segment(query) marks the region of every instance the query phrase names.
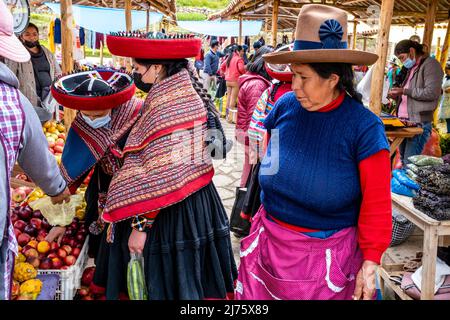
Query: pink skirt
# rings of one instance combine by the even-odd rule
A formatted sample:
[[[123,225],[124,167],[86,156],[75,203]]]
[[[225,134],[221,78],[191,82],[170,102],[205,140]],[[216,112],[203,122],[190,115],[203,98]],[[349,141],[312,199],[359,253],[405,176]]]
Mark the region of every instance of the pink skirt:
[[[313,238],[298,232],[293,231],[267,219],[265,210],[262,206],[253,219],[250,235],[241,240],[240,264],[234,297],[238,300],[344,300],[351,299],[354,292],[356,276],[362,265],[363,260],[361,251],[358,246],[356,227],[345,228],[326,239]]]

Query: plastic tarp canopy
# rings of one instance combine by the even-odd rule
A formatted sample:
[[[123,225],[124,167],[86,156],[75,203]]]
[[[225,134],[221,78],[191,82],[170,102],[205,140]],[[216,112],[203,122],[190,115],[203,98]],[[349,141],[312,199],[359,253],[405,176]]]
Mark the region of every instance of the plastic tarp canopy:
[[[73,18],[76,24],[88,30],[106,34],[113,32],[126,31],[125,10],[123,9],[97,7],[77,5],[72,5],[73,14]],[[132,24],[133,30],[144,29],[146,28],[147,18],[147,11],[132,10]],[[163,16],[161,13],[154,12],[150,12],[150,22],[151,24],[160,22]],[[56,15],[60,15],[60,3],[43,3],[50,8]]]
[[[205,35],[215,36],[220,37],[239,37],[239,21],[229,20],[231,21],[226,21],[178,21],[179,28],[180,27],[194,33]],[[263,21],[242,21],[242,36],[254,36],[259,34],[263,25]]]

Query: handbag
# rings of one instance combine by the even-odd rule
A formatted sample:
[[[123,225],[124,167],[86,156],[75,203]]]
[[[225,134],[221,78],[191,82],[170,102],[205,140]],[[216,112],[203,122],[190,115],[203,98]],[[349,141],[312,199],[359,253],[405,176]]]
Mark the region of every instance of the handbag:
[[[258,211],[261,205],[260,194],[261,196],[261,190],[259,182],[259,174],[261,163],[259,160],[252,168],[248,183],[246,195],[241,213],[241,217],[245,219],[250,220]]]
[[[249,234],[250,226],[250,220],[242,218],[241,213],[242,207],[243,207],[247,191],[247,188],[236,187],[236,191],[235,202],[234,202],[230,218],[230,230],[240,237],[246,236]]]

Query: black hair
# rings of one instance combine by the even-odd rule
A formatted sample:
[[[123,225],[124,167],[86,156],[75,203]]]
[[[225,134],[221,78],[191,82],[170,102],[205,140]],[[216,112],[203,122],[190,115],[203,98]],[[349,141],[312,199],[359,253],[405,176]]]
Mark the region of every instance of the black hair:
[[[353,70],[351,64],[339,63],[312,63],[308,65],[323,79],[328,79],[333,74],[339,75],[339,81],[336,88],[340,91],[345,91],[354,99],[361,103],[362,103],[362,96],[358,93],[356,91],[354,87],[354,75]]]
[[[39,35],[39,30],[37,26],[33,23],[30,22],[26,28],[25,30],[26,30],[31,27],[32,28],[36,29],[36,30]]]
[[[399,42],[395,47],[394,53],[397,57],[400,54],[405,53],[409,53],[410,49],[410,48],[414,48],[417,53],[417,54],[422,55],[425,53],[424,50],[424,46],[421,44],[415,41],[406,39]]]
[[[253,48],[256,49],[258,49],[262,47],[262,45],[260,41],[255,41],[253,44]]]
[[[240,45],[234,45],[231,49],[228,56],[226,64],[227,67],[229,67],[232,59],[235,52],[238,52],[243,50],[243,47]]]
[[[273,52],[273,49],[270,48],[266,46],[264,46],[259,49],[257,53],[252,59],[246,66],[247,71],[255,73],[260,75],[266,79],[270,81],[272,79],[268,74],[265,67],[265,62],[262,56],[265,54]]]
[[[217,46],[219,46],[219,41],[215,40],[213,40],[212,42],[211,40],[210,47],[213,48]]]

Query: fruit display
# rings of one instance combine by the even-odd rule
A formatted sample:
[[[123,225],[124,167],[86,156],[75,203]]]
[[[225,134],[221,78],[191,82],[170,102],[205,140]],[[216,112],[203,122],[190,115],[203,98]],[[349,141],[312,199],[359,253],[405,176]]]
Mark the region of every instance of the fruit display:
[[[42,284],[41,280],[37,279],[31,279],[24,282],[20,285],[19,292],[19,297],[30,298],[30,300],[36,300],[42,289]]]
[[[77,300],[106,300],[106,296],[105,296],[104,292],[96,292],[99,290],[93,290],[93,280],[95,271],[95,267],[89,267],[84,270],[84,271],[81,278],[81,285],[80,289],[78,289],[74,299]]]
[[[48,121],[44,123],[43,128],[44,133],[47,139],[49,151],[54,154],[56,159],[59,165],[61,162],[61,158],[66,138],[66,129],[64,125],[55,121]]]
[[[35,267],[29,263],[25,262],[20,262],[16,261],[13,274],[13,281],[11,291],[12,299],[17,300],[36,300],[42,289],[42,283],[40,279],[36,279],[37,275],[37,271]]]
[[[27,199],[27,203],[31,203],[39,199],[44,197],[45,195],[45,193],[39,188],[35,188],[29,195]]]
[[[20,204],[32,193],[33,189],[29,187],[22,186],[14,189],[10,187],[12,205],[14,206],[15,205]]]

